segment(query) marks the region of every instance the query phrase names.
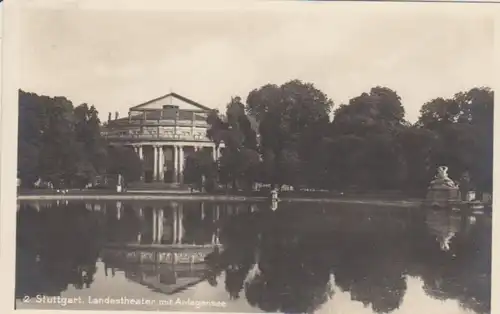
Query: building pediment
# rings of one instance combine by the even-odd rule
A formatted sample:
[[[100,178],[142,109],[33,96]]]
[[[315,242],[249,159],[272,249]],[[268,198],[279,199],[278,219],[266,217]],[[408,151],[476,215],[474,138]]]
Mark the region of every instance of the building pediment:
[[[164,106],[171,106],[176,107],[182,110],[197,110],[208,111],[212,109],[202,105],[197,102],[173,92],[157,98],[135,106],[130,108],[131,111],[137,111],[148,110],[161,109],[166,107]]]

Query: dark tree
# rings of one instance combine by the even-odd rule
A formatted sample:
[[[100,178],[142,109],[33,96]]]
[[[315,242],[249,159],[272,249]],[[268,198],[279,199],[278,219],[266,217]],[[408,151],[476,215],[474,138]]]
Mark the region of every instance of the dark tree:
[[[257,151],[257,137],[255,121],[246,115],[244,106],[239,97],[233,97],[227,107],[226,113],[225,117],[219,116],[217,112],[213,112],[208,116],[207,121],[210,125],[207,135],[218,145],[223,142],[225,146],[219,161],[220,179],[222,184],[231,184],[234,190],[237,190],[242,183],[246,189],[250,189],[252,184],[256,179],[256,174],[258,172],[260,161],[259,153]]]
[[[108,149],[108,157],[106,167],[108,174],[116,175],[121,174],[127,182],[131,182],[138,181],[142,174],[142,169],[143,167],[142,162],[137,154],[130,148],[118,146],[110,146]]]
[[[246,108],[250,115],[254,117],[259,124],[260,144],[260,150],[266,164],[273,164],[273,167],[263,167],[267,171],[272,171],[272,173],[266,173],[265,177],[272,180],[271,184],[298,184],[300,177],[296,171],[289,171],[299,169],[306,165],[311,165],[311,150],[321,142],[322,136],[321,132],[329,121],[329,116],[333,103],[325,94],[309,83],[304,83],[298,80],[293,80],[280,86],[274,85],[266,85],[249,93]],[[307,169],[303,169],[302,173],[306,173]]]
[[[184,182],[190,184],[194,185],[200,190],[205,187],[208,192],[214,191],[215,186],[216,181],[217,183],[217,165],[208,151],[201,150],[189,155],[186,159],[186,163],[184,171]]]

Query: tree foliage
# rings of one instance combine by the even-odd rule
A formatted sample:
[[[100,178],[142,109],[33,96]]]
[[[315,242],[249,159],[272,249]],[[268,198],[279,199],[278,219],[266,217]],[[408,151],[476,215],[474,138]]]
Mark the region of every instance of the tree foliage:
[[[196,154],[189,158],[185,178],[197,183],[202,176],[236,189],[250,189],[255,181],[277,186],[288,185],[343,190],[352,188],[364,190],[397,189],[424,191],[439,165],[447,165],[451,178],[457,180],[466,172],[470,173],[471,185],[480,191],[491,191],[493,162],[493,91],[485,86],[456,93],[452,98],[436,98],[422,105],[418,121],[414,125],[406,121],[403,101],[396,91],[384,86],[376,86],[340,105],[332,113],[333,103],[329,97],[310,83],[293,80],[280,85],[268,84],[249,92],[245,104],[239,96],[231,98],[222,114],[215,110],[209,113],[207,135],[218,147],[223,146],[221,158],[215,163],[210,155]],[[19,91],[19,137],[18,174],[24,185],[29,186],[39,179],[51,182],[55,185],[79,186],[92,181],[97,174],[122,173],[131,181],[139,178],[142,165],[135,153],[127,149],[109,149],[100,134],[101,125],[96,107],[83,104],[76,107],[65,97],[48,97]]]
[[[256,119],[259,124],[260,144],[260,151],[266,164],[265,170],[272,173],[266,173],[265,177],[270,179],[272,184],[301,184],[299,171],[303,163],[311,162],[311,152],[321,140],[324,131],[329,122],[329,115],[334,103],[322,92],[309,83],[304,83],[298,80],[293,80],[280,86],[274,85],[266,85],[250,92],[247,98],[247,112]]]
[[[435,162],[449,165],[451,174],[456,176],[465,171],[469,171],[473,181],[478,189],[491,192],[492,186],[493,152],[493,91],[485,87],[475,88],[465,92],[459,92],[449,99],[436,98],[423,105],[420,117],[416,125],[420,128],[432,131],[440,139],[440,145],[436,149]]]
[[[140,180],[143,172],[143,166],[142,162],[139,157],[132,148],[120,146],[110,146],[107,150],[107,162],[105,166],[106,172],[107,174],[116,175],[121,174],[127,182],[132,182]]]
[[[403,101],[396,91],[384,86],[377,86],[337,107],[331,121],[329,117],[334,103],[312,84],[294,80],[281,85],[267,84],[250,92],[244,106],[239,97],[233,97],[224,116],[214,111],[207,120],[211,127],[207,135],[217,143],[224,142],[226,149],[220,161],[221,181],[234,182],[245,178],[248,182],[256,180],[280,186],[284,184],[332,189],[405,189],[417,191],[424,191],[439,165],[448,165],[452,178],[457,179],[466,171],[471,173],[472,180],[480,191],[491,191],[493,155],[493,92],[485,87],[457,93],[451,99],[437,98],[423,104],[418,121],[414,125],[405,120]],[[244,148],[258,153],[260,162],[254,157],[242,158],[241,153]],[[250,159],[256,163],[249,167]]]
[[[226,114],[221,116],[214,110],[207,119],[210,127],[207,131],[207,136],[213,140],[218,145],[224,142],[224,147],[219,163],[219,177],[222,184],[231,184],[233,189],[237,189],[241,185],[249,189],[256,178],[260,161],[260,157],[257,150],[257,133],[255,127],[256,121],[247,115],[243,104],[240,97],[233,97],[226,107]]]
[[[217,179],[217,166],[210,153],[204,150],[200,150],[190,155],[186,158],[186,162],[184,172],[184,182],[195,186],[200,190],[205,187],[207,191],[212,190]]]
[[[100,133],[101,123],[98,117],[98,112],[95,107],[84,104],[74,107],[71,101],[64,97],[54,97],[42,96],[20,90],[19,95],[18,169],[18,175],[23,185],[30,188],[37,180],[49,181],[56,187],[82,187],[94,180],[97,175],[109,173],[114,174],[120,172],[129,178],[136,179],[141,168],[139,159],[133,152],[123,148],[109,149]]]

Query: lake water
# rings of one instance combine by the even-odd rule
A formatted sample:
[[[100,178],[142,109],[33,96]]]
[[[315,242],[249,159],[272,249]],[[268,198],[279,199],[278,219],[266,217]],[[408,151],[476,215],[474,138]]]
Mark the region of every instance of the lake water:
[[[264,203],[236,203],[153,201],[39,202],[21,202],[18,207],[16,277],[16,308],[21,309],[153,310],[173,311],[318,313],[426,313],[453,314],[490,312],[491,218],[485,215],[465,215],[414,208],[373,206],[358,204],[280,203],[276,211]]]

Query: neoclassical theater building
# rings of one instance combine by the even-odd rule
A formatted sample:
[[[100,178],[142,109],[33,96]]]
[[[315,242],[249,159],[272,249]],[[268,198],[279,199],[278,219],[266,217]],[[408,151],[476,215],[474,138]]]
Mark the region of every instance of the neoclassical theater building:
[[[128,117],[111,119],[111,114],[102,130],[102,134],[107,140],[109,145],[118,145],[131,147],[143,161],[143,182],[183,183],[183,171],[186,157],[198,150],[209,150],[215,160],[219,159],[221,146],[217,150],[214,143],[205,135],[209,126],[206,120],[207,116],[211,109],[185,97],[173,92],[163,96],[129,108]]]

